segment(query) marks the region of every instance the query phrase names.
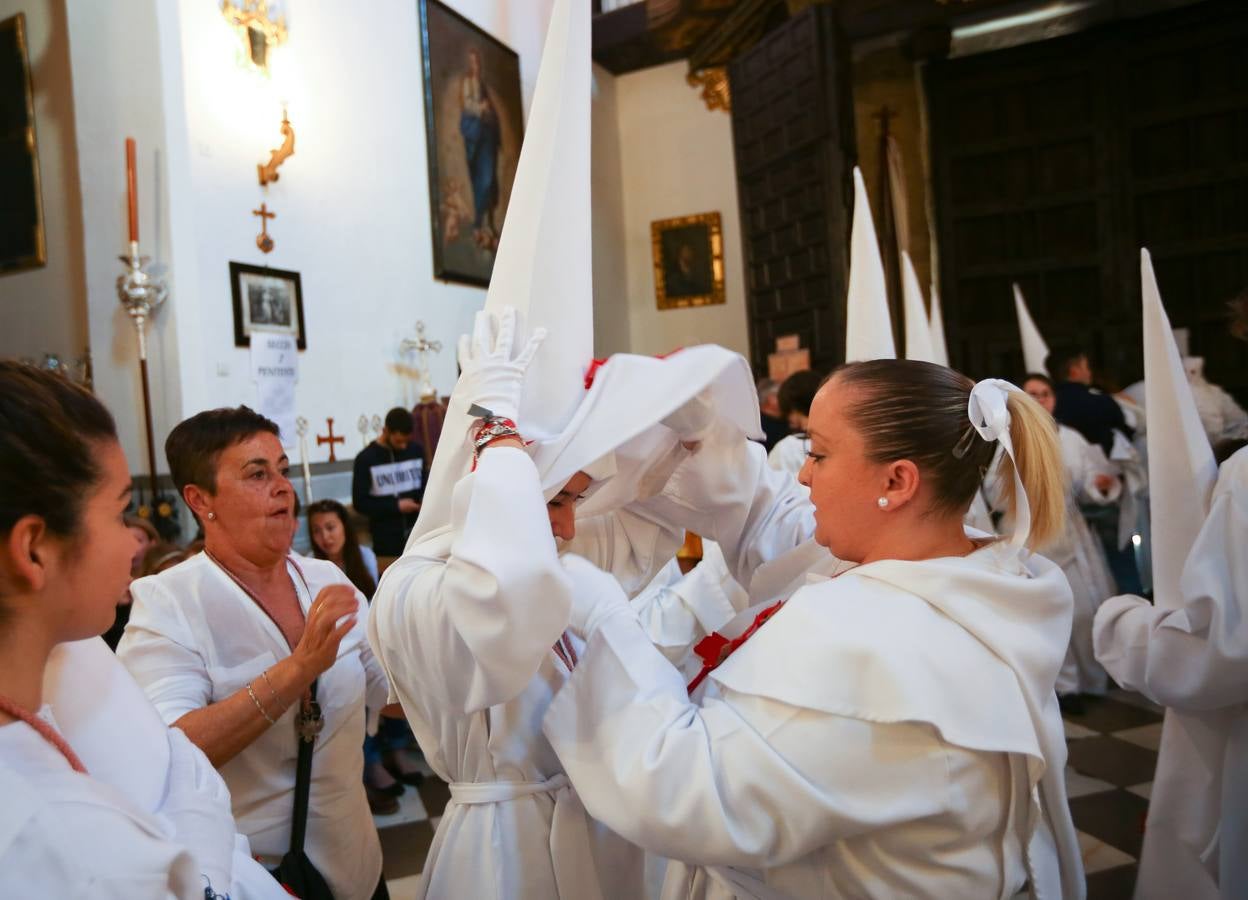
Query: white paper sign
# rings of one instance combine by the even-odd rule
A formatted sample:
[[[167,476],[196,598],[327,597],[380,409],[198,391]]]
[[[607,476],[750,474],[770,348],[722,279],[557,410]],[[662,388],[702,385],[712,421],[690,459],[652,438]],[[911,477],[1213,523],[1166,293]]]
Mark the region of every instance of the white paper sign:
[[[251,339],[252,373],[258,388],[258,412],[277,423],[281,431],[282,446],[293,446],[297,440],[295,425],[295,386],[298,374],[298,359],[295,335],[252,330]]]
[[[423,459],[413,459],[389,464],[373,466],[370,470],[372,484],[370,493],[374,496],[391,496],[415,490],[420,487],[423,470]]]

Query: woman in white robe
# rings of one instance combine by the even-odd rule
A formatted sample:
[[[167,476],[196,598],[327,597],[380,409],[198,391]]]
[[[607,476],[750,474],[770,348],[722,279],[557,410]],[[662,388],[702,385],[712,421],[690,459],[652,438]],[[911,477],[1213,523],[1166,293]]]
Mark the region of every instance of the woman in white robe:
[[[1185,715],[1186,729],[1177,731],[1181,745],[1169,749],[1163,741],[1158,780],[1175,779],[1171,792],[1187,794],[1183,807],[1204,812],[1200,818],[1167,822],[1156,830],[1159,843],[1150,847],[1152,834],[1147,832],[1142,863],[1148,875],[1136,896],[1161,898],[1182,894],[1195,900],[1241,897],[1248,882],[1248,713],[1244,704],[1248,694],[1248,449],[1241,449],[1222,465],[1206,519],[1190,551],[1180,579],[1181,602],[1171,607],[1155,606],[1137,596],[1116,596],[1103,603],[1094,620],[1095,655],[1119,683]],[[1189,760],[1184,770],[1163,770],[1164,760],[1172,752]]]
[[[1057,424],[1059,442],[1067,480],[1067,513],[1065,527],[1059,536],[1043,549],[1046,556],[1061,567],[1070,584],[1074,599],[1074,614],[1069,649],[1056,686],[1059,697],[1074,697],[1081,694],[1105,695],[1109,678],[1093,654],[1092,621],[1100,604],[1116,592],[1101,542],[1092,532],[1080,511],[1080,504],[1109,505],[1118,501],[1123,491],[1117,468],[1110,463],[1099,446],[1091,444],[1074,429]],[[1022,388],[1051,415],[1057,404],[1052,383],[1046,376],[1030,375],[1023,382]]]
[[[315,679],[323,726],[314,742],[305,851],[338,900],[367,900],[383,890],[381,848],[362,782],[366,710],[382,710],[390,689],[366,639],[367,601],[333,562],[289,556],[294,491],[287,477],[288,463],[274,424],[244,407],[203,412],[176,426],[166,445],[175,485],[205,527],[205,550],[174,568],[132,583],[133,612],[117,653],[165,722],[182,728],[219,769],[229,787],[238,827],[266,868],[275,869],[290,846],[298,747],[297,720],[307,707],[309,687]]]
[[[157,733],[169,776],[158,791],[159,817],[109,782],[94,777],[58,725],[45,684],[49,659],[59,645],[100,635],[111,625],[116,604],[126,589],[135,540],[121,516],[130,502],[131,478],[111,417],[94,397],[60,377],[9,361],[0,364],[0,587],[0,844],[0,896],[15,898],[105,897],[132,900],[196,900],[229,892],[236,836],[223,783],[180,732]],[[79,685],[87,696],[105,684]],[[127,761],[113,758],[122,770]]]
[[[591,814],[625,837],[670,859],[664,897],[1011,897],[1028,882],[1035,897],[1082,897],[1085,884],[1064,788],[1065,742],[1053,687],[1067,644],[1071,614],[1070,592],[1058,567],[1021,549],[1027,534],[1042,542],[1059,526],[1064,505],[1057,445],[1046,415],[1015,388],[970,381],[941,367],[910,361],[878,361],[845,367],[821,390],[811,414],[812,451],[802,477],[814,506],[815,540],[844,560],[835,578],[814,577],[782,606],[754,606],[725,631],[742,640],[706,650],[705,684],[688,693],[683,679],[646,640],[635,615],[607,576],[574,568],[573,626],[588,640],[580,662],[546,714],[544,731]],[[698,530],[719,540],[739,575],[798,542],[768,542],[795,512],[756,449],[709,441],[671,476],[677,503],[703,517]],[[1019,530],[1009,542],[969,538],[961,521],[998,438],[1018,463]]]
[[[415,533],[405,554],[385,572],[373,603],[368,635],[433,770],[450,784],[451,797],[427,857],[417,897],[598,898],[637,898],[643,893],[641,852],[588,819],[539,726],[547,706],[576,664],[580,643],[565,634],[572,599],[560,552],[580,553],[610,572],[628,594],[640,592],[682,544],[683,532],[649,511],[672,468],[688,455],[676,436],[696,437],[698,428],[663,410],[678,382],[688,394],[714,379],[696,357],[641,361],[656,372],[652,380],[624,378],[615,397],[628,396],[632,410],[654,410],[639,444],[649,449],[634,460],[629,447],[616,447],[623,410],[593,405],[630,360],[615,358],[604,367],[573,421],[581,432],[559,456],[572,472],[550,486],[514,426],[536,339],[513,358],[514,314],[505,314],[499,328],[482,312],[451,405],[487,407],[495,416],[482,424],[503,430],[482,448],[474,470],[454,483],[450,522]],[[731,361],[749,385],[748,371],[739,357],[711,347],[703,357]],[[440,455],[434,477],[453,471]],[[442,447],[461,438],[444,430]],[[595,449],[587,457],[579,453],[587,438]]]

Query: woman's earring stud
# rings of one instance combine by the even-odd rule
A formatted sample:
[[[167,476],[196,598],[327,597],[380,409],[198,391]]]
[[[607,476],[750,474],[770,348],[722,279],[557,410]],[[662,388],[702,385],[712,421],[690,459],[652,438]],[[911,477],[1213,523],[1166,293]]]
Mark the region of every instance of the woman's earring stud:
[[[889,502],[888,498],[884,497],[878,497],[877,504],[880,509],[885,509],[889,506]]]
[[[206,517],[210,520],[215,520],[216,517],[215,512],[209,512]],[[880,499],[883,500],[883,498]]]

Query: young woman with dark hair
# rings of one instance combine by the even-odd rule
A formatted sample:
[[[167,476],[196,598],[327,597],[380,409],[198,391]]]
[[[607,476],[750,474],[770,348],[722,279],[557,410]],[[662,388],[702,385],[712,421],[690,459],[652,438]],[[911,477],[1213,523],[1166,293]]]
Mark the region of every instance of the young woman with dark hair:
[[[619,835],[669,859],[665,897],[1011,897],[1029,882],[1035,896],[1082,898],[1085,884],[1063,778],[1066,750],[1054,685],[1069,639],[1072,599],[1061,569],[1026,548],[1042,545],[1061,530],[1065,504],[1060,453],[1050,418],[1033,400],[1005,381],[973,382],[948,368],[918,362],[886,360],[845,365],[821,387],[809,412],[810,452],[797,482],[767,466],[760,447],[712,435],[674,473],[672,506],[696,532],[719,541],[733,570],[760,602],[696,648],[705,666],[689,685],[650,642],[615,581],[601,572],[575,586],[571,620],[588,645],[545,717],[543,729],[589,813]],[[984,538],[963,529],[964,516],[999,443],[1004,450],[1005,500],[1016,526],[1012,538]]]
[[[377,559],[371,548],[360,545],[346,508],[336,500],[326,499],[311,503],[306,510],[307,521],[313,556],[318,559],[329,560],[341,569],[361,593],[370,599],[375,591],[378,576]]]
[[[77,733],[58,724],[58,690],[46,686],[52,656],[106,630],[129,581],[136,540],[123,516],[131,495],[131,479],[111,416],[93,396],[63,378],[6,360],[0,363],[0,798],[0,897],[112,896],[202,898],[230,892],[235,832],[223,783],[181,732],[157,728],[155,746],[142,749],[169,762],[158,817],[105,777],[139,764],[130,755],[76,753]],[[79,681],[71,692],[81,706],[101,707],[87,698],[101,683]],[[106,667],[118,665],[97,640]],[[83,678],[82,668],[69,667],[66,678]],[[131,739],[113,734],[112,748]]]

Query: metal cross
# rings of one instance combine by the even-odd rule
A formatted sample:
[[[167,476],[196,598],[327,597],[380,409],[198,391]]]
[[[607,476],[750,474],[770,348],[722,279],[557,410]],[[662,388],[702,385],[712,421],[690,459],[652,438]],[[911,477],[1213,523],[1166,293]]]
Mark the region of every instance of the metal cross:
[[[425,401],[436,397],[436,391],[431,382],[430,372],[428,362],[428,354],[441,352],[442,342],[435,340],[431,341],[427,339],[425,331],[426,327],[424,321],[416,321],[416,327],[417,339],[404,339],[400,345],[400,352],[404,355],[414,350],[419,356],[419,368],[421,376],[420,399]]]

